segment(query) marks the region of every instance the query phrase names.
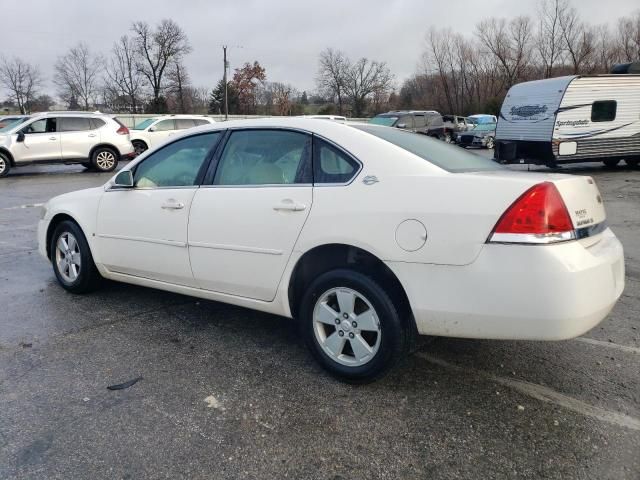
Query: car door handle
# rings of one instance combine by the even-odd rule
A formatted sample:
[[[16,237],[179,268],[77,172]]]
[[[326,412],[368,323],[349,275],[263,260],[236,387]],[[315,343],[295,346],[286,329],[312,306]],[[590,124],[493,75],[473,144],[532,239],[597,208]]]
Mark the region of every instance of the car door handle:
[[[96,134],[92,134],[94,133],[90,134],[87,136],[91,138],[96,137]]]
[[[53,141],[58,139],[56,138],[58,137],[53,136],[48,138],[50,139],[49,140]]]
[[[290,199],[286,199],[281,202],[273,207],[274,210],[279,211],[303,211],[307,208],[305,204],[297,203]]]
[[[183,209],[185,205],[183,203],[171,202],[167,202],[163,204],[162,204],[161,208],[163,209],[170,210],[176,210]]]

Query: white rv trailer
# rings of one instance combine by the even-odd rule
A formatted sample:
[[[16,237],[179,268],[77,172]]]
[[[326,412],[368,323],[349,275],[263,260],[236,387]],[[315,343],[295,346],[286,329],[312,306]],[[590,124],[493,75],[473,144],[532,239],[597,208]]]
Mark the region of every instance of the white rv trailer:
[[[637,166],[640,160],[640,75],[569,76],[521,83],[511,87],[502,105],[497,125],[495,145],[495,160],[507,163],[530,163],[554,166],[560,163],[603,161],[606,165],[615,166],[622,158],[629,166]]]

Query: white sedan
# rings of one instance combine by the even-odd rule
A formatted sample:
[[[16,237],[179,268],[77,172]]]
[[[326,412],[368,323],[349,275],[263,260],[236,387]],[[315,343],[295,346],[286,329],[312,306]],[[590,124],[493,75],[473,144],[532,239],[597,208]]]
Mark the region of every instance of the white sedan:
[[[375,125],[348,125],[303,117],[225,122],[192,130],[157,149],[145,152],[103,186],[62,195],[47,202],[39,228],[39,251],[50,260],[59,283],[74,294],[91,291],[105,278],[233,304],[298,319],[313,356],[330,372],[353,383],[376,379],[407,354],[414,334],[497,339],[561,340],[583,334],[605,318],[624,289],[623,247],[607,226],[602,201],[594,181],[588,177],[508,171],[492,161],[427,137]]]

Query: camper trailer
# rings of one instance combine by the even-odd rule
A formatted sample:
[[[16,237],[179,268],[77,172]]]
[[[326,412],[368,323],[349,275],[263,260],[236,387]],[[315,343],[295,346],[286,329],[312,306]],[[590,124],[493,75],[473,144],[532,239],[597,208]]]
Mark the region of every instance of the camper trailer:
[[[564,163],[602,161],[608,166],[614,166],[624,159],[629,166],[637,166],[640,160],[640,75],[620,75],[570,76],[520,83],[511,87],[502,105],[497,125],[494,158],[502,163],[529,163],[552,166]]]

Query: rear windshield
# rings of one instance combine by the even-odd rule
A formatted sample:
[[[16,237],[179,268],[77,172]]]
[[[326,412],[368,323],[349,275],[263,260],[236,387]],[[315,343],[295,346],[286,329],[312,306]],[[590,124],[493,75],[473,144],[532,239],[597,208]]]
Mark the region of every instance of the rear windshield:
[[[496,170],[504,168],[492,160],[460,148],[426,136],[397,129],[370,125],[358,125],[354,127],[391,143],[412,153],[451,173],[462,172]]]

